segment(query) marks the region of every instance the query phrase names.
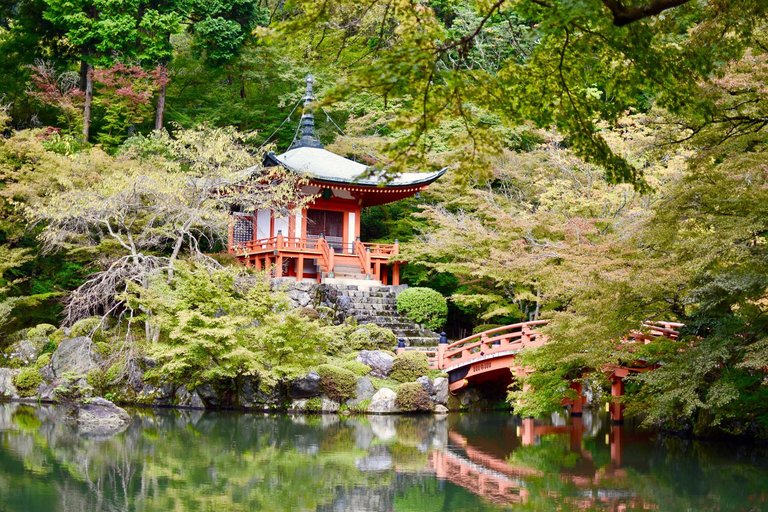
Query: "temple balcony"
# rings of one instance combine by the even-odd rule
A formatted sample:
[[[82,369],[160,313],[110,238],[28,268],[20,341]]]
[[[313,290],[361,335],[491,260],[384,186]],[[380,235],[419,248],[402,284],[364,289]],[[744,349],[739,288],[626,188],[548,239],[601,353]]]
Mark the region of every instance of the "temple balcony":
[[[400,285],[400,261],[392,261],[399,253],[399,245],[397,241],[392,244],[363,242],[358,238],[351,242],[345,242],[339,237],[314,236],[300,237],[285,236],[280,232],[272,237],[247,240],[236,240],[234,230],[230,229],[229,251],[248,267],[270,271],[273,277],[295,277],[297,281],[305,279],[313,279],[319,282],[335,282],[345,280],[365,280],[377,284]]]

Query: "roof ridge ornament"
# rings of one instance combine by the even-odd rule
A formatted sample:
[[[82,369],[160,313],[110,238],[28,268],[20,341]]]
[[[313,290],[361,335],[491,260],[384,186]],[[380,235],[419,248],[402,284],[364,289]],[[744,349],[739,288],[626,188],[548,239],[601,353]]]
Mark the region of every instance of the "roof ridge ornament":
[[[301,137],[294,140],[288,150],[303,147],[323,148],[323,146],[315,133],[314,117],[312,103],[316,100],[313,89],[314,77],[310,72],[305,79],[306,85],[305,94],[303,98],[304,102],[303,112],[300,123]]]

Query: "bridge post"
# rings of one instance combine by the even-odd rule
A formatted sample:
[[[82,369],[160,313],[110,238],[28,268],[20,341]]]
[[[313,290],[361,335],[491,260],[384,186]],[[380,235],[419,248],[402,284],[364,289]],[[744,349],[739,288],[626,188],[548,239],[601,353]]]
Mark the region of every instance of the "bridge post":
[[[521,431],[522,443],[523,446],[531,446],[535,444],[535,423],[534,418],[531,417],[523,418]]]
[[[570,388],[575,391],[577,395],[575,399],[571,400],[571,416],[576,417],[582,416],[583,412],[583,405],[584,401],[583,392],[583,386],[581,382],[577,381],[573,381],[570,385]]]
[[[624,383],[622,378],[614,375],[612,379],[611,389],[612,401],[610,405],[611,419],[614,423],[619,423],[623,422],[623,409],[624,407],[620,400],[624,393]]]
[[[611,427],[611,431],[609,435],[611,461],[615,468],[621,467],[622,463],[622,427],[619,425],[615,425]]]
[[[437,351],[437,365],[438,369],[443,369],[447,366],[444,363],[444,359],[448,344],[448,340],[447,336],[445,332],[441,332],[440,335]]]

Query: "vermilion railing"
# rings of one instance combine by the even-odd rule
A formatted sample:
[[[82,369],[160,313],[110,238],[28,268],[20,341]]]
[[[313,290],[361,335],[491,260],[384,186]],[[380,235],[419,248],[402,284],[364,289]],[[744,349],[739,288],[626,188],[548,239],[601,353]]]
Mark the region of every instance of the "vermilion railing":
[[[453,343],[446,346],[439,362],[441,370],[469,363],[479,358],[503,352],[516,351],[526,348],[532,348],[542,346],[546,341],[546,337],[531,328],[548,324],[548,320],[540,320],[513,324],[493,329],[476,334]]]
[[[354,241],[354,252],[358,259],[359,264],[364,274],[371,274],[371,253],[369,249],[363,243],[358,240]]]
[[[334,250],[323,237],[317,239],[317,248],[319,249],[321,257],[321,268],[323,272],[331,272],[334,267]]]
[[[387,257],[399,254],[399,244],[395,243],[396,244],[370,243],[360,242],[362,246],[366,249],[370,250],[371,254],[376,257]]]

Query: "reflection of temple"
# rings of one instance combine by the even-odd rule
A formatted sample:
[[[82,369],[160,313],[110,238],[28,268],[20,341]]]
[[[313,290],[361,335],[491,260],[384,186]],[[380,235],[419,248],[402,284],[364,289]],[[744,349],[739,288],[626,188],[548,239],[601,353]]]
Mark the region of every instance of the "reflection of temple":
[[[613,425],[605,440],[610,446],[610,463],[601,467],[593,462],[591,452],[583,448],[584,426],[582,418],[576,417],[567,425],[557,426],[537,424],[532,418],[524,419],[517,429],[518,450],[524,450],[539,443],[544,436],[568,436],[568,451],[578,455],[578,463],[561,469],[558,478],[564,483],[575,487],[578,491],[572,496],[553,496],[577,509],[593,509],[622,511],[628,508],[653,509],[657,507],[645,502],[620,484],[628,477],[622,466],[622,444],[624,433],[621,425]],[[499,504],[527,503],[533,499],[530,482],[536,479],[552,478],[552,473],[548,474],[533,466],[514,462],[515,458],[496,455],[472,445],[467,438],[455,431],[449,431],[449,444],[443,449],[433,451],[430,455],[430,465],[439,479],[446,480],[490,501]]]

